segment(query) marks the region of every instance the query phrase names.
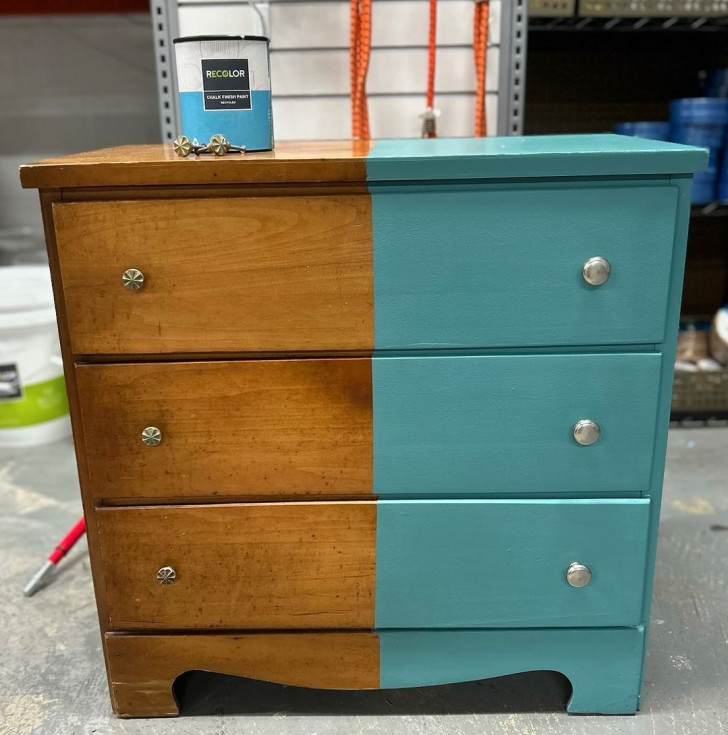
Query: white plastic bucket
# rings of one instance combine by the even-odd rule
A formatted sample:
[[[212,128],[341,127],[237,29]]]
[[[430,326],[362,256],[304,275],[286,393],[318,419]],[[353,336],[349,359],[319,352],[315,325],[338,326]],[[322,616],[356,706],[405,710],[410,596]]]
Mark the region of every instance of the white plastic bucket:
[[[0,446],[7,447],[29,446],[55,441],[71,435],[67,397],[60,355],[49,267],[40,265],[0,267]]]

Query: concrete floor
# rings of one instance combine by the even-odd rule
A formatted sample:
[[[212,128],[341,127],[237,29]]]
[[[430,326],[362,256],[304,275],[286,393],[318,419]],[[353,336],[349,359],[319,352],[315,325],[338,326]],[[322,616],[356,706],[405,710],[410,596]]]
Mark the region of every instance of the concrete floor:
[[[70,553],[57,580],[30,600],[21,596],[22,585],[81,512],[72,449],[69,441],[34,450],[0,451],[0,717],[0,735],[109,735],[113,734],[244,735],[346,735],[357,733],[488,735],[499,733],[528,735],[613,733],[717,735],[728,730],[728,428],[695,428],[671,430],[650,642],[641,712],[635,717],[569,717],[563,709],[570,690],[565,679],[551,672],[530,673],[468,684],[412,690],[344,693],[303,690],[209,674],[189,673],[179,683],[184,716],[173,720],[117,720],[110,711],[85,543]]]

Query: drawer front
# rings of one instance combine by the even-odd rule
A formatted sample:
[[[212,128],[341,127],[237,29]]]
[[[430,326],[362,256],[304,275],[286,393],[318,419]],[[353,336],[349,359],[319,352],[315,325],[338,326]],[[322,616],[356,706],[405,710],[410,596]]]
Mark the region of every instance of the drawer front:
[[[649,499],[623,500],[547,500],[379,501],[377,519],[376,625],[380,628],[428,628],[629,626],[641,622],[649,515]],[[591,581],[584,587],[572,587],[567,580],[566,571],[573,562],[579,562],[591,570]]]
[[[424,188],[399,191],[391,187],[375,189],[372,198],[374,245],[376,338],[377,348],[500,346],[645,344],[663,341],[677,209],[677,188],[673,186],[596,186],[583,183],[580,188],[550,185],[529,186],[510,184],[480,189]],[[584,263],[595,256],[608,260],[612,274],[604,285],[588,285],[582,275]]]
[[[372,431],[371,360],[346,358],[323,360],[278,360],[194,363],[87,365],[76,367],[86,457],[93,497],[134,499],[160,497],[315,495],[324,496],[371,494],[372,488]],[[144,443],[141,435],[147,426],[159,429],[161,441],[152,447]]]
[[[647,491],[651,477],[660,376],[661,354],[543,355],[373,358],[374,431],[374,491],[382,497],[410,496],[548,494],[588,496],[615,493],[637,493]],[[595,421],[602,433],[592,445],[578,444],[574,436],[575,425],[582,420]]]
[[[649,507],[647,499],[622,500],[556,500],[384,501],[102,508],[97,513],[110,624],[115,630],[220,628],[237,629],[572,627],[636,625],[641,619]],[[567,569],[575,561],[589,568],[592,578],[586,586],[574,587],[567,580]]]
[[[375,188],[373,195],[228,198],[65,203],[52,205],[72,349],[76,354],[119,354],[305,351],[658,343],[663,340],[677,205],[677,189],[670,186],[559,188],[545,185],[479,189]],[[611,264],[610,278],[599,286],[586,283],[582,273],[585,262],[599,256]],[[133,267],[145,276],[141,289],[128,290],[121,275]]]
[[[333,197],[226,198],[72,203],[53,205],[56,236],[72,349],[76,354],[167,353],[233,351],[278,351],[368,349],[373,341],[371,238],[370,198],[365,195]],[[145,281],[139,290],[126,290],[121,275],[132,267],[143,273]]]
[[[372,628],[374,617],[376,505],[372,502],[311,503],[147,507],[100,509],[97,513],[110,623],[117,631],[150,628],[226,628],[231,629]],[[174,582],[161,584],[157,573],[168,582],[174,569]]]
[[[155,498],[318,496],[360,496],[374,493],[386,497],[572,494],[582,496],[616,493],[635,494],[647,489],[651,473],[661,358],[658,354],[549,355],[361,358],[77,366],[76,370],[87,464],[93,497],[131,502]],[[574,426],[581,420],[596,422],[602,434],[588,447],[574,440]],[[159,430],[161,442],[149,447],[141,436],[148,426]]]

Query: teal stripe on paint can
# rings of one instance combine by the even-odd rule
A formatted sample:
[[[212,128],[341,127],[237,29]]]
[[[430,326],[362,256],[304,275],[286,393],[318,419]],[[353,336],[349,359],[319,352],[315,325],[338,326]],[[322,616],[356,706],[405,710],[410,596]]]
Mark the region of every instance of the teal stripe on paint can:
[[[605,627],[638,625],[642,619],[642,603],[650,500],[643,498],[611,500],[557,499],[515,500],[378,500],[377,511],[375,624],[378,629],[449,628]],[[565,573],[572,562],[586,564],[593,572],[589,585],[577,589],[568,584]]]
[[[565,674],[574,688],[568,707],[570,713],[630,714],[638,709],[641,678],[641,664],[644,636],[642,627],[629,628],[595,629],[417,631],[380,631],[380,667],[382,688],[423,686],[470,681],[528,671],[551,670]]]
[[[650,482],[661,356],[656,354],[594,354],[413,357],[372,357],[374,450],[373,491],[381,497],[476,496],[530,494],[574,495],[587,496],[646,492]],[[573,426],[581,419],[593,419],[603,428],[601,438],[592,446],[581,446],[573,439]]]
[[[185,120],[193,121],[184,129],[202,142],[208,142],[213,135],[221,133],[237,145],[244,144],[249,151],[270,150],[273,146],[272,136],[271,103],[271,92],[254,90],[250,92],[252,109],[243,111],[237,110],[217,110],[213,112],[203,112],[203,96],[201,92],[183,92],[179,94],[181,116]]]

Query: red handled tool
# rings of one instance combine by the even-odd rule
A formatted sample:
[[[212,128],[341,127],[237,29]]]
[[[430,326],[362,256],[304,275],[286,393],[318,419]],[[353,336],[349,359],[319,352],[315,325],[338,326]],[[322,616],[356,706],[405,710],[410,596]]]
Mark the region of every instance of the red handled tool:
[[[57,565],[66,555],[85,532],[85,521],[82,517],[61,541],[48,558],[28,582],[23,590],[24,596],[31,596],[39,589],[46,584],[53,573]]]

